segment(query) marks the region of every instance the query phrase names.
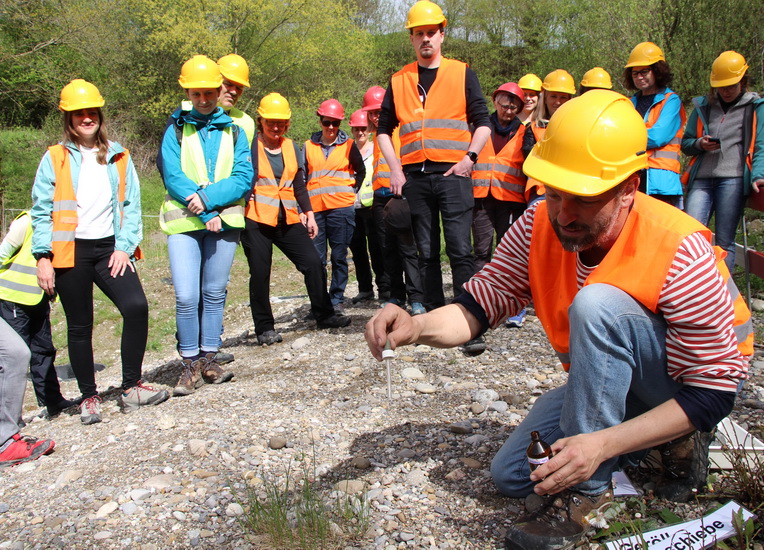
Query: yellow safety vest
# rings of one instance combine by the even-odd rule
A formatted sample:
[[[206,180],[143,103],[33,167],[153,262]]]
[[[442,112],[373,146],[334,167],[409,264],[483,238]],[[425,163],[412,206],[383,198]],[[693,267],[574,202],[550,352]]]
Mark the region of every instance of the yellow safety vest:
[[[37,272],[36,261],[31,251],[33,230],[31,220],[27,227],[24,241],[13,257],[6,263],[0,267],[0,299],[19,304],[32,306],[40,303],[44,294],[37,281]],[[30,215],[25,210],[16,219]]]

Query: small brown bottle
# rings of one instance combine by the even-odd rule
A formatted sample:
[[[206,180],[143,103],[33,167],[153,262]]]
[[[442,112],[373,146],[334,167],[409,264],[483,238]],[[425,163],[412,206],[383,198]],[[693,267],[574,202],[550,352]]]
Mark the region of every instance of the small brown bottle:
[[[532,440],[526,452],[531,472],[535,470],[536,468],[550,460],[554,455],[550,446],[540,438],[538,431],[532,431],[531,434]]]

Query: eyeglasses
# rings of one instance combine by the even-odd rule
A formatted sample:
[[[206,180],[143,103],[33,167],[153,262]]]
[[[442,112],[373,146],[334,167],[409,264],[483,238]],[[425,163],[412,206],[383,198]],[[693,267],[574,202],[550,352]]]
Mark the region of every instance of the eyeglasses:
[[[327,120],[325,119],[320,121],[323,126],[326,127],[338,127],[342,124],[340,120]]]
[[[643,77],[643,78],[648,76],[652,71],[652,69],[650,68],[646,68],[638,71],[632,69],[632,73],[631,73],[633,78],[639,76]]]
[[[288,121],[287,120],[277,119],[263,119],[263,122],[266,126],[271,127],[282,126],[286,125]]]
[[[515,104],[513,103],[507,104],[502,104],[498,103],[498,106],[502,108],[503,110],[508,111],[516,111],[520,108]]]

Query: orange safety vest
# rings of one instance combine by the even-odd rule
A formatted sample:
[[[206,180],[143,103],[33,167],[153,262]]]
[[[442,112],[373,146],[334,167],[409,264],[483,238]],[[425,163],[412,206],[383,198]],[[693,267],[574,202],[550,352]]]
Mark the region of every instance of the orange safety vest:
[[[534,190],[537,196],[541,196],[545,194],[545,189],[543,183],[535,179],[528,177],[525,189],[524,197],[526,203],[530,201]],[[546,131],[546,125],[542,126],[538,126],[538,122],[534,121],[530,125],[531,130],[535,137],[536,143],[540,142],[544,136]]]
[[[416,62],[409,64],[392,76],[391,83],[395,105],[396,116],[400,123],[401,161],[404,166],[426,161],[458,163],[465,156],[471,141],[471,135],[467,121],[465,84],[467,64],[443,57],[434,81],[423,104],[418,91],[419,76]]]
[[[522,149],[522,143],[525,132],[525,126],[521,124],[516,133],[498,153],[494,152],[493,140],[489,138],[479,155],[472,172],[473,192],[475,198],[482,198],[487,197],[489,192],[497,200],[510,202],[525,203],[526,176],[522,173],[522,167],[524,160]]]
[[[683,104],[680,109],[681,124],[676,134],[667,144],[662,147],[648,150],[648,167],[666,170],[680,174],[680,159],[681,141],[683,134],[686,121],[686,114]],[[661,112],[667,100],[675,92],[667,92],[664,98],[650,108],[645,126],[649,129],[659,120]]]
[[[349,140],[335,147],[326,159],[321,146],[309,140],[305,144],[305,154],[308,174],[307,179],[307,187],[311,202],[313,211],[318,212],[355,205],[355,188],[354,172],[349,161],[351,148],[354,142]]]
[[[373,142],[374,143],[373,156],[373,167],[372,184],[374,192],[381,187],[390,188],[390,168],[379,147],[377,140],[377,134],[375,134]],[[398,128],[395,128],[391,136],[391,140],[396,154],[400,158],[400,140]]]
[[[250,219],[273,227],[277,225],[280,205],[283,204],[286,215],[286,224],[291,225],[300,222],[293,186],[293,180],[299,169],[292,139],[282,138],[281,143],[281,150],[284,166],[280,180],[276,181],[274,173],[262,142],[258,138],[258,174],[252,196],[245,206],[245,216]]]
[[[74,267],[75,249],[74,240],[78,222],[76,193],[72,182],[69,153],[64,145],[58,144],[48,148],[55,177],[55,185],[52,212],[52,235],[51,250],[53,255],[52,264],[54,268],[63,268]],[[120,217],[120,224],[124,214],[123,207],[125,199],[126,177],[129,155],[129,151],[126,149],[114,156],[119,178],[118,194]],[[144,256],[137,246],[134,255],[135,259],[140,259]]]
[[[638,192],[631,211],[616,242],[596,269],[589,276],[583,284],[605,283],[623,290],[655,314],[662,288],[681,242],[692,233],[701,233],[710,243],[712,235],[707,228],[687,215],[681,214],[671,206]],[[578,291],[576,276],[577,254],[564,250],[549,221],[546,202],[540,202],[536,210],[529,254],[529,278],[534,306],[549,339],[565,369],[569,368],[569,327],[568,311]],[[741,354],[750,356],[753,352],[753,333],[750,312],[727,270],[723,260],[725,253],[715,246],[716,264],[731,294],[735,315],[733,325]]]

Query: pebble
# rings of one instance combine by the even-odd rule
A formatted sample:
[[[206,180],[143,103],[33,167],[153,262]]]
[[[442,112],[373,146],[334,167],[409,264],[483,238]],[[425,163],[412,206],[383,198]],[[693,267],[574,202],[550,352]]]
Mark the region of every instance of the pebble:
[[[147,498],[152,494],[150,490],[144,489],[134,489],[128,493],[129,498],[136,502],[139,502]]]
[[[470,410],[473,414],[478,415],[482,413],[486,410],[486,406],[480,403],[472,403],[470,406]]]
[[[268,444],[269,447],[274,450],[278,450],[284,448],[287,444],[287,439],[283,437],[279,436],[274,436],[269,439]]]
[[[58,477],[54,485],[54,489],[59,489],[81,478],[84,473],[80,470],[64,470]]]
[[[506,402],[502,401],[494,401],[488,405],[488,409],[501,413],[508,412],[509,406]]]
[[[0,514],[3,514],[9,511],[10,510],[10,506],[6,503],[2,502],[4,503],[0,503]]]
[[[174,418],[170,416],[163,415],[157,422],[157,427],[161,430],[170,430],[176,426],[176,422]]]
[[[461,461],[465,466],[471,469],[478,469],[482,468],[482,466],[481,462],[475,459],[469,458],[462,458]]]
[[[489,389],[483,389],[481,390],[477,390],[472,393],[472,401],[479,403],[488,403],[496,401],[499,399],[499,394],[495,390]]]
[[[160,491],[168,488],[172,486],[175,482],[174,477],[169,474],[161,474],[152,477],[146,480],[143,484],[143,486],[149,489],[154,489]]]
[[[118,509],[119,505],[116,501],[111,501],[104,504],[100,507],[96,513],[96,517],[103,518],[107,516],[113,512]]]
[[[291,346],[292,350],[298,351],[304,348],[310,344],[310,339],[306,337],[300,337],[292,342]]]
[[[241,505],[237,503],[230,503],[226,508],[225,512],[227,517],[237,517],[243,515],[244,511]]]
[[[437,389],[434,385],[427,383],[417,383],[414,388],[417,392],[425,394],[431,394],[435,393]]]
[[[421,380],[425,378],[425,376],[422,371],[417,368],[413,367],[407,367],[401,371],[401,375],[404,379],[415,380]]]
[[[181,521],[185,521],[187,515],[183,512],[177,510],[172,512],[172,515],[176,520]]]
[[[354,353],[349,353],[345,355],[345,361],[352,361],[356,359],[356,354]]]
[[[474,430],[470,421],[461,421],[459,422],[455,422],[449,425],[448,428],[452,433],[461,434],[471,434]]]
[[[135,503],[135,502],[130,501],[125,503],[120,506],[121,511],[125,514],[127,515],[131,515],[136,513],[138,509],[138,507]]]
[[[207,455],[207,442],[203,440],[197,439],[190,439],[188,443],[189,452],[194,456],[199,457],[203,457]]]
[[[355,467],[359,469],[366,469],[371,466],[371,462],[368,458],[364,457],[355,457],[351,460],[351,464]]]
[[[347,494],[358,494],[364,491],[366,485],[363,481],[359,480],[344,480],[335,484],[334,487],[335,490],[340,491]]]
[[[471,445],[476,446],[482,445],[484,443],[490,440],[490,438],[484,435],[480,434],[475,434],[471,436],[464,439],[464,442]]]
[[[112,532],[108,531],[101,531],[97,533],[92,537],[96,540],[104,540],[108,539],[112,537]]]

